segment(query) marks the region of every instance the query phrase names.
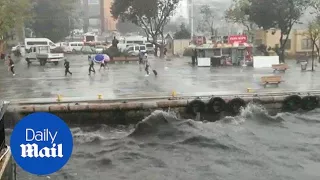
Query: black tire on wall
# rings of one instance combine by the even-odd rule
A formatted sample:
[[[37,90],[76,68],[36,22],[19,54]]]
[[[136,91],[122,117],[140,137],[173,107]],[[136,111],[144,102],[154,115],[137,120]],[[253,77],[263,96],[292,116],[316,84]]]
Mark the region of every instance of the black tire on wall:
[[[243,109],[246,105],[245,101],[243,99],[239,98],[234,98],[236,99],[232,99],[229,103],[228,101],[228,105],[227,103],[228,107],[229,112],[230,112],[234,115],[236,115],[240,113],[242,107]]]
[[[188,103],[187,107],[186,111],[187,109],[187,113],[189,113],[193,115],[197,115],[197,113],[200,113],[205,112],[205,108],[206,106],[204,102],[199,99],[196,99],[194,100],[189,103]]]
[[[303,97],[301,101],[301,108],[306,111],[310,111],[316,109],[319,105],[319,97],[317,96],[305,96],[307,97]]]
[[[226,103],[222,98],[218,97],[214,97],[210,99],[207,105],[208,112],[213,113],[220,113],[226,110]]]
[[[284,111],[291,112],[299,110],[301,108],[302,100],[300,96],[296,95],[293,95],[286,97],[283,102],[282,106],[282,110]]]

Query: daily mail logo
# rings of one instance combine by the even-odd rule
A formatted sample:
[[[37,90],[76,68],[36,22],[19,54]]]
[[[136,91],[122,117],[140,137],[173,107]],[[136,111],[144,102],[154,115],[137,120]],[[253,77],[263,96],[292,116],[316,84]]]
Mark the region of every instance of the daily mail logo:
[[[39,146],[37,143],[20,144],[21,150],[21,157],[25,158],[29,157],[30,158],[36,157],[35,158],[41,157],[40,158],[48,157],[47,158],[53,157],[54,158],[58,157],[62,158],[63,156],[63,144],[58,144],[54,143],[58,133],[58,131],[57,131],[53,133],[48,129],[44,129],[42,133],[42,131],[36,131],[30,128],[26,129],[26,142],[32,142],[36,141],[37,142],[49,142],[52,144],[51,147],[47,147],[39,148]]]
[[[10,143],[12,155],[16,162],[23,170],[36,175],[48,175],[56,172],[62,168],[68,161],[71,156],[73,148],[73,139],[72,134],[69,128],[61,118],[49,113],[34,113],[22,118],[14,128],[10,139]]]

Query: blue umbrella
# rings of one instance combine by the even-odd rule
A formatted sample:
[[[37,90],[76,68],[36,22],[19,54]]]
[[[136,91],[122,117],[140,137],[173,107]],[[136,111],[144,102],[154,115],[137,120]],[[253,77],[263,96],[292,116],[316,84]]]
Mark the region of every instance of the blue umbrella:
[[[95,62],[100,63],[104,61],[105,57],[103,54],[97,54],[96,56],[95,54],[94,60]]]

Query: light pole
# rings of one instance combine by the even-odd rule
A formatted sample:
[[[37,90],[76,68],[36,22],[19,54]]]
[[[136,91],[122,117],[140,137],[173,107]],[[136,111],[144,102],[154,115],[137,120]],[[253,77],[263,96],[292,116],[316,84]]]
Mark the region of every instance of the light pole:
[[[190,0],[191,3],[190,4],[191,8],[190,6],[191,10],[191,40],[193,40],[194,32],[194,5],[193,0]]]

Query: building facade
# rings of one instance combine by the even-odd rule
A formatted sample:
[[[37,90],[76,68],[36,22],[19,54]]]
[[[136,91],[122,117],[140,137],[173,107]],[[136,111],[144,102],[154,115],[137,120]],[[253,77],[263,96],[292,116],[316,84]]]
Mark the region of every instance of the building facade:
[[[307,31],[308,30],[292,30],[290,34],[289,35],[288,40],[286,44],[286,51],[287,55],[294,56],[300,54],[304,54],[311,53],[312,51],[312,41],[308,38]],[[279,46],[280,38],[280,34],[281,36],[280,30],[275,30],[273,33],[271,30],[267,31],[262,30],[258,30],[255,34],[255,45],[259,45],[263,44],[267,46],[268,47],[275,48],[273,47]],[[269,52],[272,54],[275,52],[271,51]],[[316,44],[320,45],[320,41]]]
[[[110,11],[111,11],[111,7],[113,2],[113,0],[83,0],[84,8],[83,6],[85,18],[84,22],[88,24],[90,30],[91,29],[99,29],[101,33],[106,32],[116,31],[116,29],[117,21],[113,19],[113,18]]]

